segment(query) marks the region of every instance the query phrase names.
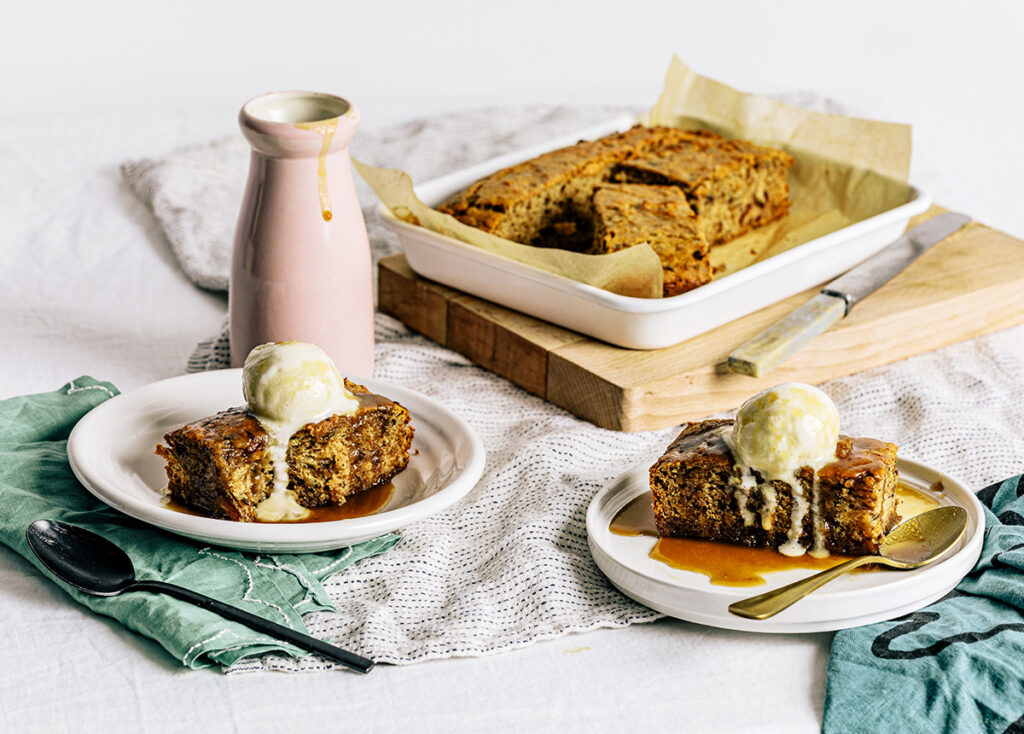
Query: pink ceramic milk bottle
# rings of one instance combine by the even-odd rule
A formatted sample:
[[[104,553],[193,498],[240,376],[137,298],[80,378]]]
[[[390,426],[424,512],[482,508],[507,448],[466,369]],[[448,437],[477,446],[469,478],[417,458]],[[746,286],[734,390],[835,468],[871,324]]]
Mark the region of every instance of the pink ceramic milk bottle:
[[[326,94],[303,92],[277,92],[247,102],[239,113],[239,124],[252,149],[249,177],[236,229],[229,293],[231,366],[240,367],[251,348],[264,342],[294,340],[315,343],[329,354],[345,376],[373,376],[373,310],[371,260],[366,229],[354,187],[347,148],[360,120],[356,108],[344,99]]]

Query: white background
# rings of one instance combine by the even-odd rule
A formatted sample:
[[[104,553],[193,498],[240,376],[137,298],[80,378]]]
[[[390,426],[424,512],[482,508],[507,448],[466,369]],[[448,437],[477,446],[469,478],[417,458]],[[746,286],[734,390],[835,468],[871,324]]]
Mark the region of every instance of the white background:
[[[534,103],[651,104],[673,51],[699,72],[744,90],[770,93],[812,89],[866,116],[914,124],[914,176],[941,202],[1023,237],[1020,173],[1024,159],[1021,31],[1024,2],[708,2],[359,2],[0,2],[0,372],[0,397],[53,388],[82,373],[114,381],[122,390],[180,372],[191,346],[217,330],[224,311],[224,298],[196,290],[178,271],[156,226],[120,180],[116,164],[127,158],[159,155],[185,143],[238,133],[234,117],[243,100],[272,89],[305,88],[340,93],[360,105],[365,130],[428,113],[471,106]],[[0,550],[0,730],[294,730],[298,727],[442,731],[474,729],[589,731],[650,729],[815,731],[822,711],[830,635],[754,636],[671,622],[568,637],[496,657],[381,669],[363,680],[347,674],[222,676],[213,671],[186,672],[153,644],[73,604],[12,551]]]
[[[401,118],[471,105],[598,102],[649,105],[657,95],[671,53],[676,52],[697,71],[746,91],[777,92],[805,89],[828,94],[865,116],[912,123],[918,161],[929,168],[913,172],[930,181],[937,168],[949,181],[936,194],[936,202],[972,204],[974,217],[1019,236],[1024,235],[1024,215],[1016,166],[1024,162],[1021,30],[1024,10],[1018,2],[923,0],[735,2],[625,0],[468,2],[403,0],[348,2],[257,0],[251,2],[103,0],[85,3],[7,3],[0,34],[0,116],[186,113],[202,116],[223,134],[233,132],[235,112],[243,100],[272,89],[305,88],[339,93],[360,105],[366,127]]]

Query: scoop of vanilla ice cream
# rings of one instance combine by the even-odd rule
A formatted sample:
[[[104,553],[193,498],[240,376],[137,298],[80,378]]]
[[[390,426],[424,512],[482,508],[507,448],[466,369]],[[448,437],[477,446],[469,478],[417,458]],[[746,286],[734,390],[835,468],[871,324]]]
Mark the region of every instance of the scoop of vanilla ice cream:
[[[839,433],[839,419],[836,407],[826,394],[813,386],[799,383],[785,383],[761,392],[745,402],[738,411],[729,442],[738,464],[754,469],[767,478],[790,480],[799,467],[808,466],[817,470],[834,459]]]
[[[256,347],[247,355],[243,370],[243,393],[250,411],[277,423],[295,426],[322,419],[333,414],[351,414],[358,408],[358,401],[345,387],[343,378],[328,355],[316,345],[294,341],[262,344]]]

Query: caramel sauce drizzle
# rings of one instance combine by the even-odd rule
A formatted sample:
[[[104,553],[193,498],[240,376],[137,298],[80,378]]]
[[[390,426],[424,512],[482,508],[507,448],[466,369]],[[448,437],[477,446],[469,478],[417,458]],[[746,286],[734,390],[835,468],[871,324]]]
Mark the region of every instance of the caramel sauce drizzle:
[[[301,520],[259,524],[299,524],[335,521],[369,516],[377,513],[387,505],[393,495],[394,487],[391,481],[346,497],[345,504],[311,508],[309,516]],[[174,511],[199,517],[210,517],[206,514],[190,508],[173,500],[169,500],[162,506]]]
[[[284,524],[326,522],[369,516],[378,513],[389,503],[395,488],[390,481],[348,496],[343,505],[332,505],[308,509],[310,514],[301,520],[279,521],[260,524]],[[234,446],[234,450],[250,453],[263,450],[268,439],[266,431],[244,406],[236,407],[205,420],[213,420],[227,414],[248,414],[251,428],[242,434],[242,443]],[[358,409],[353,418],[357,426],[378,409],[394,403],[389,398],[372,392],[351,392],[352,396],[358,401]],[[167,488],[164,486],[162,506],[173,511],[198,517],[211,517],[208,513],[197,510],[169,498]],[[346,388],[350,390],[354,385],[346,380]],[[414,450],[412,455],[419,453]]]
[[[823,570],[848,560],[846,556],[830,555],[818,559],[807,554],[795,557],[786,556],[771,548],[751,548],[727,543],[687,538],[664,538],[658,536],[655,524],[650,492],[634,499],[615,515],[608,527],[613,534],[625,536],[649,536],[657,539],[649,554],[651,558],[674,568],[704,575],[713,585],[728,586],[755,586],[765,584],[764,574],[799,569]],[[936,497],[901,482],[896,489],[900,514],[904,520],[938,506]]]
[[[320,203],[323,219],[330,222],[333,216],[328,192],[327,181],[326,157],[330,149],[338,123],[338,117],[328,119],[302,123],[295,123],[296,128],[313,131],[322,136],[322,144],[318,159],[318,186]]]

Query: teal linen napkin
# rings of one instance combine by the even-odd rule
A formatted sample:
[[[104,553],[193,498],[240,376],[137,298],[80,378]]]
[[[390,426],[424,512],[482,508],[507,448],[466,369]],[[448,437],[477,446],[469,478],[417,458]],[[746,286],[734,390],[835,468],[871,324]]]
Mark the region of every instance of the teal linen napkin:
[[[258,555],[210,547],[155,529],[118,512],[98,501],[77,482],[69,466],[66,451],[67,438],[76,422],[92,408],[117,394],[114,385],[83,376],[52,392],[0,400],[0,541],[27,559],[79,603],[157,641],[181,664],[194,668],[217,664],[227,668],[243,657],[271,652],[303,657],[305,651],[198,608],[163,595],[140,592],[109,598],[88,596],[57,580],[44,569],[31,551],[24,536],[27,526],[39,518],[64,520],[93,530],[120,546],[132,559],[139,578],[157,579],[187,587],[299,631],[307,632],[301,614],[335,609],[321,582],[331,575],[360,559],[385,552],[401,539],[392,533],[330,554]]]
[[[985,508],[986,532],[981,556],[975,569],[949,594],[932,605],[898,619],[839,632],[834,639],[828,673],[823,732],[896,732],[907,733],[1024,731],[1024,573],[1024,475],[989,486],[977,494]]]

